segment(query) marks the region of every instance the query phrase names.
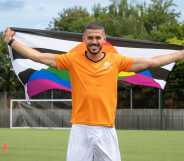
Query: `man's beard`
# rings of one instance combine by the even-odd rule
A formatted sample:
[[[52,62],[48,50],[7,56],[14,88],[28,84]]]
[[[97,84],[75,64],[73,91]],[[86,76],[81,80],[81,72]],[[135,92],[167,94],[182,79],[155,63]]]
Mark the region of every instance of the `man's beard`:
[[[99,45],[101,44],[88,44],[87,47],[88,52],[90,52],[90,53],[95,55],[99,53],[101,51],[102,47],[102,46]]]

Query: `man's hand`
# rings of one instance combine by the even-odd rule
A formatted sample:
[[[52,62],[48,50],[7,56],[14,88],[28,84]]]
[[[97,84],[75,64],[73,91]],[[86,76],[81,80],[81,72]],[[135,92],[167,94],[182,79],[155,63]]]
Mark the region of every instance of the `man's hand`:
[[[3,38],[6,43],[9,43],[13,38],[15,34],[15,31],[11,30],[13,29],[8,28],[4,31],[3,36]]]

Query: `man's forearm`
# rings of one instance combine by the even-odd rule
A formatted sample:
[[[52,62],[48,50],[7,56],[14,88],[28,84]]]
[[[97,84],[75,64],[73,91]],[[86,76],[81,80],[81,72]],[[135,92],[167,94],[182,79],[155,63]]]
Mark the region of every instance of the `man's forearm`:
[[[31,59],[35,61],[40,62],[40,61],[39,57],[41,53],[38,51],[29,47],[28,47],[21,43],[15,40],[11,45],[11,47],[21,54],[23,56],[27,58]]]
[[[11,45],[11,47],[21,54],[23,56],[34,61],[45,64],[55,67],[56,67],[56,62],[55,60],[56,56],[55,54],[47,53],[42,53],[36,50],[26,46],[23,44],[15,40]]]
[[[157,56],[150,58],[145,59],[143,58],[134,58],[134,63],[130,69],[128,70],[131,72],[135,72],[149,68],[153,68],[166,65],[176,61],[184,59],[184,50],[183,50],[173,53],[165,55]]]
[[[152,59],[155,63],[154,62],[153,67],[156,67],[166,65],[173,62],[184,59],[184,50],[182,50],[180,51],[166,55],[158,56],[152,58]]]

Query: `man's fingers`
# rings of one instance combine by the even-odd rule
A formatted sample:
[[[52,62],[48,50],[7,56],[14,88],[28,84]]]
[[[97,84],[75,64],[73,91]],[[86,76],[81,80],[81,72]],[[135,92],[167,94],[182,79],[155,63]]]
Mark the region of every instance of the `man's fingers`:
[[[12,36],[11,35],[11,31],[9,27],[7,31],[8,32],[6,32],[8,37]]]
[[[8,43],[13,37],[15,35],[15,31],[14,31],[10,28],[6,28],[6,29],[3,34],[4,41]]]
[[[4,35],[8,35],[9,31],[10,33],[10,28],[6,28],[4,32]]]
[[[9,36],[14,35],[14,31],[12,29],[8,28],[7,28],[4,33],[5,33],[5,35]]]

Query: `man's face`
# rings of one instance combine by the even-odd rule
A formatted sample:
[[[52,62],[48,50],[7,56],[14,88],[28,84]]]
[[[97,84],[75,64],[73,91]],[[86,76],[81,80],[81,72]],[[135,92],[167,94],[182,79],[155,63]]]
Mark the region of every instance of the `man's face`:
[[[100,29],[87,29],[84,34],[83,36],[83,40],[86,45],[88,52],[90,52],[90,53],[95,55],[99,53],[100,52],[105,41],[105,35],[104,30]]]

